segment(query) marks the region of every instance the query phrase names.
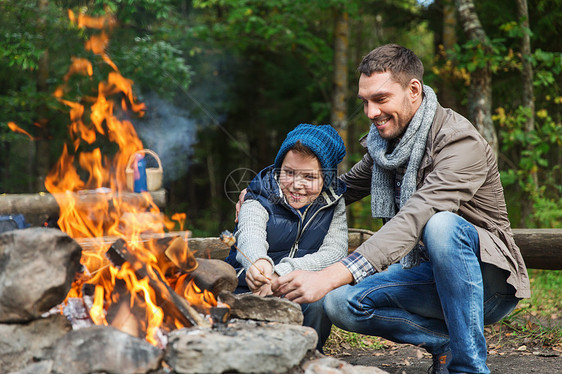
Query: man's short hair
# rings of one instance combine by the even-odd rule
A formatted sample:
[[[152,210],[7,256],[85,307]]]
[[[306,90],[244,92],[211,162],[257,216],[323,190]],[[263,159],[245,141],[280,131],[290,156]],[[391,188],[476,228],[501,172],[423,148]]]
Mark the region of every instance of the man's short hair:
[[[394,80],[405,87],[409,84],[410,80],[414,78],[419,80],[423,85],[423,77],[424,69],[423,64],[417,55],[411,50],[396,44],[388,44],[377,47],[364,57],[358,68],[358,72],[370,76],[374,73],[390,72]]]

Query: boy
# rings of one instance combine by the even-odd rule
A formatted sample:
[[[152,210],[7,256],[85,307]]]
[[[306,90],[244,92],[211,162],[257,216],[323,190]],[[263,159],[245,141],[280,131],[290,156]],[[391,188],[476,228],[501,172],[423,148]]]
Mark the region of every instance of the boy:
[[[347,226],[345,212],[345,203],[342,197],[346,187],[337,178],[337,166],[342,160],[346,152],[343,141],[335,129],[328,125],[317,126],[308,124],[302,124],[289,132],[276,157],[274,164],[262,170],[250,184],[239,214],[236,232],[237,246],[244,255],[232,249],[226,261],[240,270],[238,292],[250,291],[263,296],[272,295],[271,284],[273,280],[294,270],[320,270],[342,259],[347,253]],[[302,305],[304,316],[304,325],[315,328],[319,336],[319,351],[329,335],[331,324],[324,314],[321,301]]]

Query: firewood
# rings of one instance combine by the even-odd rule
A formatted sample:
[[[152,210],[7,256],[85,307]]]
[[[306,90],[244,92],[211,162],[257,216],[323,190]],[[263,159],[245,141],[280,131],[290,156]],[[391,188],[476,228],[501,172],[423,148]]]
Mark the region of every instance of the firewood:
[[[205,259],[201,258],[197,260],[199,265],[195,270],[190,273],[190,277],[187,277],[181,284],[177,284],[175,289],[178,294],[182,295],[190,279],[193,279],[195,283],[200,289],[204,289],[210,291],[216,297],[223,291],[228,291],[232,292],[236,289],[238,282],[235,269],[229,264],[224,261],[215,259]]]
[[[182,277],[180,282],[176,285],[175,291],[182,296],[185,290],[192,278],[199,289],[211,291],[216,297],[222,291],[235,291],[238,282],[236,272],[232,266],[221,260],[213,259],[195,258],[189,249],[185,240],[179,236],[169,241],[168,247],[165,251],[165,256],[180,269],[182,273],[189,273],[190,277]]]
[[[140,279],[147,277],[149,284],[161,298],[163,303],[159,305],[165,312],[171,314],[185,326],[194,325],[204,327],[209,327],[209,323],[203,319],[187,301],[176,293],[174,291],[162,277],[158,271],[148,271],[146,265],[136,257],[134,253],[128,250],[126,243],[123,239],[119,239],[106,251],[106,256],[116,267],[120,267],[126,262],[130,263],[131,268],[135,269],[136,276]]]
[[[129,334],[136,337],[140,337],[140,326],[137,318],[131,309],[130,302],[127,297],[126,300],[119,300],[115,315],[112,322],[111,321],[111,326],[121,331]]]

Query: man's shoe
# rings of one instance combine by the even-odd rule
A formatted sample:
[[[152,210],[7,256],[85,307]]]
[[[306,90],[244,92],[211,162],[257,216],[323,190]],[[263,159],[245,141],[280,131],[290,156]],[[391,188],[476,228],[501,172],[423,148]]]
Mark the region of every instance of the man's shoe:
[[[438,356],[434,355],[433,358],[433,362],[429,369],[428,370],[428,374],[447,374],[449,373],[447,367],[448,364],[451,359],[451,353],[452,352],[448,351]]]

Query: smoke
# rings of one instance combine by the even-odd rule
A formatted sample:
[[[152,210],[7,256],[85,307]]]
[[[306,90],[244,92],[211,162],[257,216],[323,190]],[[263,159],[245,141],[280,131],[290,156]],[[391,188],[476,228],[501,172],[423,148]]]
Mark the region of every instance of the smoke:
[[[196,141],[196,126],[194,121],[190,119],[187,112],[160,98],[155,94],[143,95],[142,101],[146,104],[146,113],[143,119],[137,122],[135,128],[145,147],[157,153],[162,163],[163,171],[164,183],[175,181],[187,173],[189,166],[189,159],[193,152],[193,145]],[[156,167],[149,156],[147,159],[147,167]]]

